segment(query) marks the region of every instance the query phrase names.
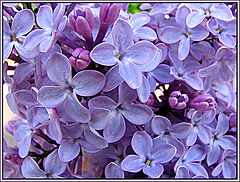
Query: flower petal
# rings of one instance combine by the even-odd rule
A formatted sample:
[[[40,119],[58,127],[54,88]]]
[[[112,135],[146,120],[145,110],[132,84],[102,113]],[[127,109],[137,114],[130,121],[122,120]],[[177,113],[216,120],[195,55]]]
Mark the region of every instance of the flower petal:
[[[152,138],[145,132],[141,131],[136,131],[138,132],[135,132],[132,138],[131,145],[135,153],[139,155],[140,156],[146,157],[150,154],[152,150],[153,144]]]
[[[120,75],[119,71],[119,67],[120,66],[116,65],[114,66],[106,73],[105,78],[106,76],[106,80],[103,90],[104,92],[108,92],[114,89],[124,81],[122,77]]]
[[[41,170],[36,162],[30,157],[26,157],[23,161],[21,168],[21,171],[24,177],[27,178],[45,178],[47,177],[44,172],[44,171]]]
[[[152,121],[151,124],[151,128],[153,132],[157,135],[163,136],[163,134],[171,128],[171,122],[168,120],[169,119],[163,116],[155,116]]]
[[[69,83],[71,79],[71,66],[67,57],[64,55],[60,53],[53,53],[48,59],[46,65],[46,71],[48,76],[50,80],[59,85],[65,85]]]
[[[166,163],[173,159],[174,155],[175,157],[176,151],[177,151],[175,147],[169,144],[165,143],[164,144],[160,144],[155,147],[154,148],[152,151],[152,158],[155,162],[160,163]]]
[[[66,140],[64,140],[62,141],[58,150],[59,157],[62,162],[68,162],[72,160],[77,157],[80,151],[80,146],[78,142],[78,140],[70,139]]]
[[[124,173],[122,169],[115,163],[114,162],[110,162],[105,168],[105,177],[108,178],[118,178],[116,179],[124,178]]]
[[[55,107],[62,103],[65,99],[68,93],[68,91],[64,88],[60,86],[43,86],[39,91],[37,97],[37,101],[38,99],[39,103],[46,107],[50,107],[54,108]]]
[[[69,94],[66,98],[64,103],[65,107],[66,114],[71,118],[72,118],[73,121],[77,121],[82,123],[86,123],[90,121],[91,115],[90,111],[81,104],[78,100],[77,96],[74,94]]]
[[[136,90],[130,88],[126,83],[127,82],[124,82],[120,84],[118,91],[119,98],[118,99],[118,103],[122,105],[128,105],[130,104],[137,99],[137,95]]]
[[[143,168],[143,172],[151,178],[159,178],[162,174],[164,170],[163,166],[161,164],[158,164],[154,165],[144,165]]]
[[[108,147],[108,143],[107,142],[97,131],[92,128],[88,127],[90,128],[85,128],[84,131],[84,135],[87,142],[91,145],[97,148],[101,148],[102,149]]]
[[[196,144],[189,148],[185,155],[183,159],[188,162],[197,162],[201,161],[205,158],[206,154],[204,147],[200,145]]]
[[[179,166],[177,169],[175,178],[190,178],[190,176],[188,168],[187,168],[184,166]]]
[[[117,103],[109,97],[105,96],[98,96],[93,98],[89,101],[89,103],[88,104],[90,109],[97,108],[104,108],[109,110],[113,110],[117,107]]]
[[[135,173],[140,171],[143,167],[145,165],[143,160],[144,159],[136,155],[129,155],[122,161],[121,166],[121,167],[124,171],[133,172]]]
[[[53,25],[53,17],[52,8],[50,6],[46,5],[44,5],[40,6],[40,7],[37,14],[37,21],[38,25],[42,28],[46,28],[45,29],[49,28],[51,29]]]
[[[93,70],[85,70],[80,72],[79,72],[73,77],[72,81],[73,87],[74,85],[73,91],[77,94],[81,96],[92,96],[96,94],[102,90],[105,83],[105,76],[101,73],[97,71]]]
[[[222,137],[217,140],[217,142],[224,150],[231,149],[236,150],[236,138],[232,136],[231,136],[226,135]]]
[[[171,44],[175,43],[182,39],[184,35],[183,34],[181,29],[173,26],[168,26],[164,27],[160,29],[159,28],[157,32],[158,34],[158,38],[159,36],[160,40],[164,42],[164,43]]]
[[[231,11],[229,7],[226,6],[228,5],[226,5],[222,3],[223,4],[220,4],[215,8],[213,12],[211,12],[211,16],[212,16],[218,19],[225,21],[229,21],[233,19],[234,18]]]
[[[186,19],[186,23],[189,28],[193,28],[200,24],[204,19],[205,17],[204,13],[202,13],[198,11],[194,11],[192,12],[188,15]]]
[[[223,135],[228,131],[229,127],[229,122],[227,116],[222,112],[221,112],[218,117],[218,121],[215,133],[217,134],[215,135],[221,136]]]
[[[116,64],[118,59],[117,57],[116,57],[118,53],[116,49],[112,44],[105,42],[100,44],[99,44],[90,52],[90,56],[93,61],[99,64],[107,66],[112,66]]]
[[[25,40],[24,39],[24,43],[23,46],[28,50],[30,50],[38,46],[45,38],[51,34],[51,32],[47,31],[44,29],[36,29],[34,30],[28,34]]]
[[[132,44],[133,36],[133,31],[131,27],[127,22],[122,19],[118,19],[115,23],[112,29],[112,34],[115,47],[119,49],[117,50],[121,53],[123,51]]]
[[[147,79],[144,75],[142,75],[143,77],[143,81],[141,86],[139,86],[141,87],[137,89],[137,93],[140,101],[143,103],[147,102],[150,96],[150,87],[149,83]]]
[[[160,64],[158,67],[151,72],[153,74],[154,78],[163,83],[169,83],[173,81],[174,79],[175,78],[171,75],[170,74],[170,66],[169,66],[166,64]]]
[[[159,48],[152,60],[147,64],[138,64],[138,65],[142,72],[149,72],[153,70],[163,61],[162,52]]]
[[[48,155],[44,163],[45,171],[47,174],[51,174],[51,176],[57,176],[62,174],[65,170],[67,166],[67,164],[61,161],[59,157],[58,150],[54,150],[51,154]]]
[[[137,65],[131,62],[123,61],[124,62],[119,62],[119,71],[121,76],[132,89],[136,89],[140,87],[142,83],[142,74],[140,70]]]
[[[198,125],[197,128],[197,133],[200,140],[205,144],[211,143],[210,142],[212,138],[212,133],[210,129],[210,128],[207,127],[203,125]]]
[[[189,37],[187,38],[182,38],[179,43],[178,54],[178,58],[181,60],[183,60],[188,56],[190,48],[190,39]]]
[[[206,176],[204,177],[208,178],[208,174],[206,170],[201,164],[197,163],[188,163],[186,164],[188,168],[193,174],[197,175]]]
[[[220,153],[220,148],[216,142],[215,142],[211,145],[211,149],[208,155],[207,156],[207,162],[208,166],[211,166],[212,164],[216,163],[220,156],[221,152]]]
[[[189,32],[191,35],[191,39],[194,41],[200,41],[208,37],[209,33],[209,32],[203,25],[199,25],[195,27],[194,28],[189,30]]]
[[[124,51],[124,53],[123,57],[121,61],[128,62],[133,62],[139,64],[145,64],[151,61],[156,53],[157,53],[158,48],[152,43],[148,41],[140,41],[138,42]]]
[[[18,85],[20,83],[26,78],[28,77],[26,76],[28,76],[36,69],[34,64],[24,63],[20,64],[16,67],[14,74],[14,77],[13,77]]]
[[[124,119],[122,115],[117,113],[115,110],[114,112],[112,112],[110,117],[109,122],[106,127],[103,131],[103,135],[105,140],[110,143],[116,142],[122,138],[124,134],[126,129],[126,125]]]
[[[28,9],[24,9],[20,11],[14,16],[14,18],[12,24],[12,30],[16,37],[19,37],[26,34],[27,33],[31,30],[34,24],[34,16],[32,12]]]
[[[219,35],[219,41],[228,47],[232,48],[235,47],[236,43],[236,39],[231,35],[222,33],[222,34]]]
[[[98,130],[101,130],[105,128],[109,121],[109,117],[110,111],[104,108],[94,108],[90,109],[91,111],[91,120],[89,124],[90,124],[90,126]]]
[[[195,74],[189,74],[183,77],[183,78],[186,83],[194,89],[197,90],[202,90],[203,88],[203,82],[201,78]]]
[[[236,178],[236,166],[232,163],[229,161],[224,161],[223,166],[222,164],[223,174],[224,178]]]
[[[122,109],[121,108],[121,112],[126,119],[132,123],[137,125],[141,125],[146,123],[150,121],[153,116],[153,114],[152,110],[149,106],[142,104],[134,104],[127,106]]]
[[[192,125],[189,123],[181,122],[183,123],[180,123],[173,125],[173,133],[176,137],[181,139],[186,138],[187,138],[187,137],[190,133],[192,130]]]
[[[155,31],[152,29],[148,27],[142,27],[140,28],[134,32],[134,39],[135,39],[139,40],[140,39],[144,40],[153,41],[157,39],[157,35]]]

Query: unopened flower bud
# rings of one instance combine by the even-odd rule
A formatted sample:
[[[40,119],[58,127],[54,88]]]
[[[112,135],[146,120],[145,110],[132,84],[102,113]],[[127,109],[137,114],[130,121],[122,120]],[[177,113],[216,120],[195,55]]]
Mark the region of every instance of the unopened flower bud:
[[[5,128],[9,134],[14,135],[14,126],[17,121],[20,121],[17,119],[12,120],[8,121],[8,125],[6,126],[5,127]]]
[[[189,104],[189,106],[195,108],[197,110],[206,110],[210,109],[215,108],[214,102],[214,98],[211,96],[206,95],[202,94],[204,95],[200,95],[194,98]]]
[[[81,34],[84,38],[88,38],[91,37],[91,33],[94,25],[94,17],[90,9],[89,8],[85,8],[77,6],[76,6],[72,12],[70,13],[69,18],[69,22],[74,31],[76,31],[80,36]]]
[[[187,94],[181,94],[181,92],[179,91],[173,91],[170,95],[170,96],[168,100],[170,107],[171,107],[178,110],[183,109],[186,107],[187,103],[189,100]]]
[[[118,17],[121,9],[121,3],[103,3],[100,9],[100,22],[103,24],[107,24],[109,25],[114,23]]]
[[[230,116],[230,120],[229,121],[230,127],[236,127],[237,121],[237,116],[238,115],[234,114]]]
[[[91,62],[90,53],[88,50],[84,50],[83,48],[77,48],[73,50],[72,55],[69,59],[70,63],[72,66],[82,70],[83,69],[84,69],[89,66],[90,62]]]

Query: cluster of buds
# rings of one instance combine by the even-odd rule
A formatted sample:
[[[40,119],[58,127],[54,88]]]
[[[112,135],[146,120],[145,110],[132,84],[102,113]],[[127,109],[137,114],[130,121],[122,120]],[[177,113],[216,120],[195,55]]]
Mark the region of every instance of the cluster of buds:
[[[92,32],[94,24],[94,17],[90,9],[89,8],[85,8],[77,6],[76,5],[74,9],[69,15],[69,22],[74,31],[78,33],[78,34],[83,36],[86,40],[92,39]]]

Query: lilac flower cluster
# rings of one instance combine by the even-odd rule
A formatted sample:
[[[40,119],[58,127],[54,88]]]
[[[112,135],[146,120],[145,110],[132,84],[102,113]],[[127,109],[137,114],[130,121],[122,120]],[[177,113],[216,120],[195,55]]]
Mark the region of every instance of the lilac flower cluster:
[[[12,148],[3,138],[3,160],[4,178],[236,178],[236,137],[237,133],[236,80],[236,3],[144,3],[140,6],[141,12],[136,14],[130,14],[127,3],[33,3],[22,9],[18,3],[5,3],[3,9],[3,79],[10,89],[6,99],[11,110],[19,117],[8,122],[6,129],[17,140],[18,146]],[[14,65],[9,65],[8,60],[14,61]],[[8,70],[13,70],[14,74],[10,75]]]

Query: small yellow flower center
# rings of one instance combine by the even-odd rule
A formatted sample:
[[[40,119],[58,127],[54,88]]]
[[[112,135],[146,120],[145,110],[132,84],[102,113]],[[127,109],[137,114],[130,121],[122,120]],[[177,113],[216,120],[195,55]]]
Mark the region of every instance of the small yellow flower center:
[[[118,54],[117,53],[116,58],[120,58],[120,54]]]
[[[221,29],[217,29],[216,32],[219,33],[221,32]]]
[[[150,165],[151,163],[150,159],[149,161],[148,159],[146,162],[147,165]]]
[[[18,40],[17,39],[15,35],[13,36],[12,37],[13,42],[14,41]]]
[[[211,13],[209,12],[211,11],[207,10],[205,11],[206,15],[209,15]]]
[[[185,33],[186,36],[190,36],[191,34],[188,32]]]

